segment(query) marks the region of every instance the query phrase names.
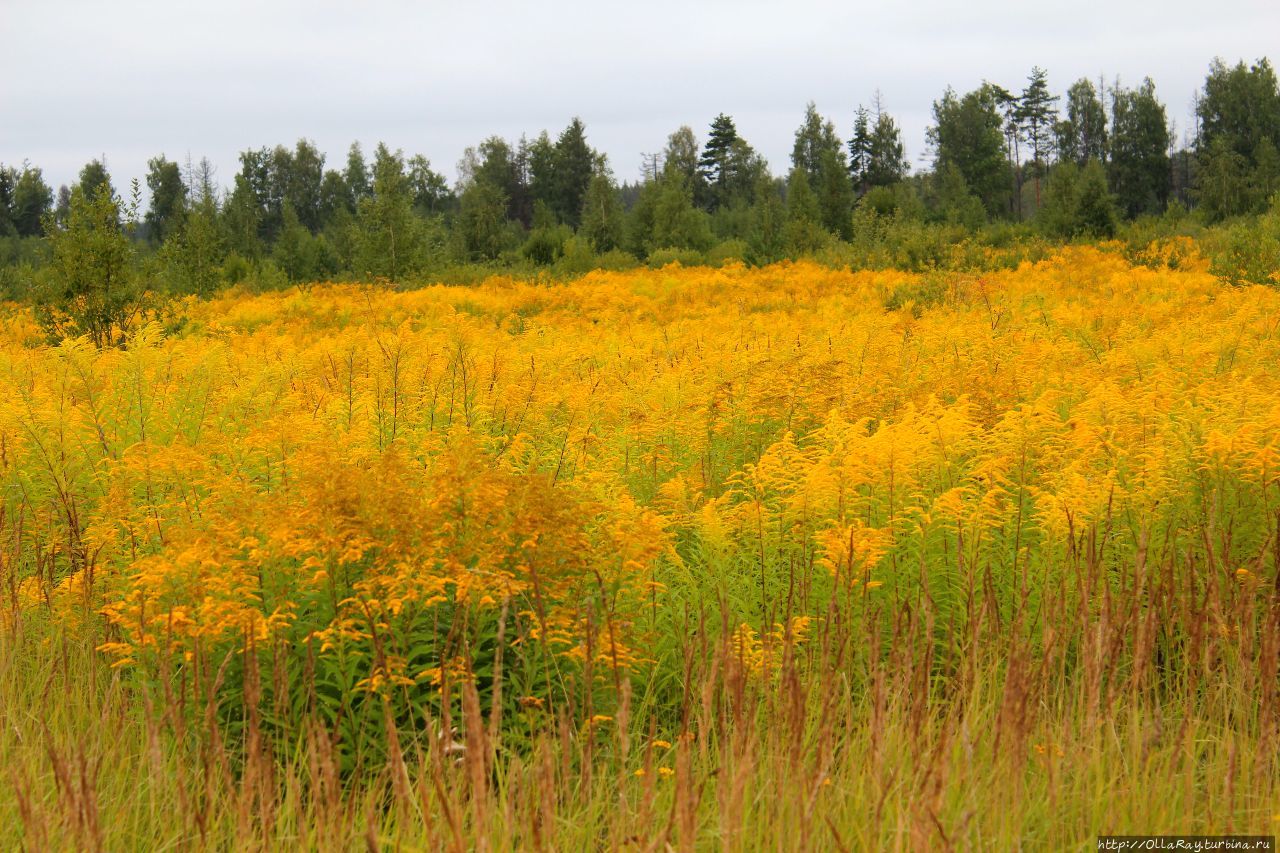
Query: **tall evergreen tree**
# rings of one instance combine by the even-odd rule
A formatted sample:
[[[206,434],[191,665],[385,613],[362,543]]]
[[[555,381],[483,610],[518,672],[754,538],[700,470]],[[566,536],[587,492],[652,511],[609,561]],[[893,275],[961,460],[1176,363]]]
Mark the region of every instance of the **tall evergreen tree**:
[[[1056,118],[1055,103],[1060,99],[1050,94],[1046,71],[1036,65],[1032,70],[1018,103],[1018,119],[1031,156],[1030,164],[1035,190],[1036,206],[1039,207],[1041,200],[1041,178],[1052,147],[1053,137],[1052,133]]]
[[[553,211],[557,204],[557,186],[555,145],[548,133],[544,130],[531,142],[526,145],[525,159],[531,200],[533,204],[540,204]]]
[[[554,188],[552,208],[563,222],[575,228],[579,225],[587,189],[595,170],[596,154],[587,143],[585,127],[581,119],[575,117],[556,140],[554,152]]]
[[[870,113],[866,106],[859,105],[856,112],[853,133],[849,142],[849,169],[852,181],[859,196],[864,195],[870,188],[869,172],[872,155],[872,137]]]
[[[729,203],[734,181],[734,161],[738,145],[741,141],[732,118],[721,112],[712,122],[708,139],[698,163],[698,171],[702,182],[707,188],[708,209],[713,210]]]
[[[806,189],[814,194],[819,212],[818,222],[827,230],[847,238],[852,230],[851,216],[854,199],[854,192],[844,148],[833,123],[823,118],[817,111],[815,103],[811,102],[806,105],[805,118],[795,135],[792,157],[793,169],[804,171]]]
[[[866,182],[869,187],[879,187],[890,186],[903,180],[909,168],[905,153],[905,146],[900,128],[890,114],[883,109],[881,97],[877,92],[874,104],[875,121],[871,131],[867,153]]]

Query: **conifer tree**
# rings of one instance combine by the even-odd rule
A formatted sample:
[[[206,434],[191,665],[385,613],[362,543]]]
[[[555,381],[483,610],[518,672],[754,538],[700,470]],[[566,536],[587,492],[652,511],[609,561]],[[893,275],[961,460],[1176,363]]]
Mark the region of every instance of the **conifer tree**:
[[[1031,157],[1030,164],[1035,190],[1036,206],[1040,206],[1041,180],[1045,164],[1051,151],[1056,114],[1054,105],[1059,98],[1050,94],[1045,69],[1033,67],[1026,86],[1018,100],[1018,117],[1022,133],[1027,142]]]

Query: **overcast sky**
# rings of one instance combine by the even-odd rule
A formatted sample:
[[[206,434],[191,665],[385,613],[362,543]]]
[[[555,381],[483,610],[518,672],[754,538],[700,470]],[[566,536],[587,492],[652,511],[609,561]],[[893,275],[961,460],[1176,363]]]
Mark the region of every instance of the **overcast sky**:
[[[912,164],[920,163],[932,101],[949,85],[965,92],[985,79],[1019,89],[1032,65],[1044,66],[1057,93],[1080,75],[1134,84],[1151,75],[1181,134],[1189,126],[1190,104],[1212,58],[1280,61],[1280,0],[1087,0],[1009,4],[987,0],[880,3],[729,0],[654,0],[620,3],[603,0],[490,0],[486,2],[229,0],[0,0],[0,162],[41,165],[50,184],[70,183],[85,161],[105,154],[118,189],[144,174],[149,156],[211,158],[222,186],[230,185],[241,149],[311,138],[339,168],[352,139],[371,149],[378,140],[426,157],[452,180],[462,149],[493,133],[512,139],[548,128],[554,135],[575,115],[583,117],[591,144],[607,153],[619,180],[635,180],[644,151],[658,150],[675,127],[689,123],[701,137],[718,111],[733,115],[741,133],[780,172],[787,168],[793,133],[809,99],[848,136],[857,104],[870,102],[877,88],[903,127]]]

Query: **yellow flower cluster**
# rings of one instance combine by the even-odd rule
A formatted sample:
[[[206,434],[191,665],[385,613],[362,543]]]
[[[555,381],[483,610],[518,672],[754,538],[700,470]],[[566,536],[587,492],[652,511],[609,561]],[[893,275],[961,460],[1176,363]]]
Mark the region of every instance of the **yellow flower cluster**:
[[[421,662],[396,637],[404,624],[442,609],[511,612],[510,643],[542,644],[566,659],[627,669],[646,658],[636,633],[642,615],[698,565],[759,575],[764,597],[781,567],[820,567],[839,584],[862,590],[980,564],[998,574],[1065,559],[1108,518],[1109,548],[1135,547],[1142,530],[1176,527],[1189,507],[1251,518],[1280,505],[1280,291],[1226,288],[1198,264],[1131,266],[1116,254],[1073,248],[1048,261],[1011,271],[940,278],[891,271],[847,272],[808,264],[594,273],[574,282],[538,284],[498,278],[470,288],[431,287],[409,292],[337,284],[266,296],[233,293],[188,305],[182,331],[142,330],[125,350],[98,351],[82,341],[38,347],[19,313],[0,327],[0,564],[10,618],[26,607],[105,613],[114,633],[105,649],[125,663],[150,653],[190,654],[198,643],[262,641],[303,624],[320,655],[357,645],[368,650],[366,688],[440,679],[467,666],[451,657]],[[1237,522],[1225,559],[1238,566],[1267,535]],[[751,628],[740,635],[743,654],[760,659],[765,644]],[[759,617],[768,633],[780,608]]]

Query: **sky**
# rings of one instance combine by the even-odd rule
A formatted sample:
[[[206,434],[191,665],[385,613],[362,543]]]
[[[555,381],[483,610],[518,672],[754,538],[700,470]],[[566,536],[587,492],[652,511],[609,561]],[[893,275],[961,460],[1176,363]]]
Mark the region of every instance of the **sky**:
[[[378,141],[426,157],[452,181],[464,149],[495,133],[513,140],[548,129],[554,136],[575,115],[586,123],[590,144],[607,154],[618,180],[636,180],[644,152],[661,150],[669,133],[687,123],[702,139],[717,112],[733,115],[741,135],[766,156],[775,172],[786,172],[794,133],[809,100],[848,137],[858,103],[869,104],[877,91],[903,128],[910,160],[917,167],[928,160],[925,138],[932,104],[949,85],[962,93],[988,80],[1017,91],[1034,64],[1045,68],[1057,94],[1081,76],[1133,85],[1150,75],[1180,137],[1191,125],[1192,100],[1213,58],[1280,61],[1280,3],[1275,0],[1079,0],[1073,3],[920,0],[900,3],[727,0],[616,2],[608,0],[417,0],[348,2],[276,0],[0,0],[0,163],[39,165],[52,186],[73,182],[85,161],[104,156],[118,189],[145,175],[147,159],[160,154],[179,161],[209,157],[224,188],[232,183],[240,150],[310,138],[338,169],[354,139],[369,152]]]

